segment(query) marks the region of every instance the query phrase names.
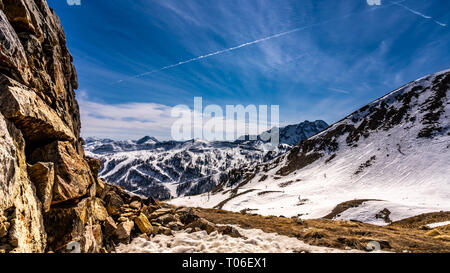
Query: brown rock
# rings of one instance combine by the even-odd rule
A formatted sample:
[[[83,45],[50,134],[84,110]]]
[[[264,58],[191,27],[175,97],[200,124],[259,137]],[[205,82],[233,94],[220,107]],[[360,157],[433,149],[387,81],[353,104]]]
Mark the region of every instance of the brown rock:
[[[172,212],[172,210],[170,209],[160,208],[162,209],[159,209],[155,211],[148,215],[145,215],[149,218],[147,219],[153,219],[158,218],[164,215],[168,214]]]
[[[219,226],[218,229],[219,233],[224,234],[222,235],[227,235],[231,237],[238,238],[242,237],[242,236],[236,228],[229,226]]]
[[[5,0],[4,9],[7,11],[8,19],[15,29],[22,31],[30,32],[36,35],[40,34],[39,29],[35,29],[38,25],[35,27],[33,21],[37,18],[32,18],[32,14],[29,11],[28,6],[33,7],[34,3],[33,1],[15,0]]]
[[[15,127],[13,123],[7,120],[0,113],[0,212],[0,216],[7,216],[8,219],[7,224],[3,221],[3,233],[8,229],[8,236],[14,246],[6,248],[14,252],[43,252],[46,247],[47,236],[42,222],[41,203],[37,197],[35,192],[35,188],[28,177],[25,153],[25,141],[20,131]]]
[[[139,216],[134,219],[134,221],[137,226],[142,233],[146,234],[150,234],[153,232],[153,228],[146,216],[144,214],[140,214]]]
[[[97,184],[96,189],[96,197],[102,198],[104,192],[106,187],[104,182],[101,179],[97,178],[96,180]]]
[[[180,221],[184,224],[187,225],[193,222],[199,218],[199,217],[196,213],[196,211],[192,208],[181,208],[183,209],[178,209],[177,212],[180,217]]]
[[[98,243],[99,239],[98,225],[99,225],[101,221],[106,221],[107,217],[106,210],[103,206],[102,200],[95,198],[85,198],[77,204],[71,206],[53,207],[44,217],[47,232],[49,233],[48,243],[51,248],[56,251],[64,251],[66,245],[73,241],[78,242],[82,245],[80,247],[82,252],[99,252],[102,245]]]
[[[217,230],[217,226],[214,224],[210,222],[205,219],[201,218],[198,219],[186,226],[188,228],[194,228],[195,230],[198,229],[207,231],[208,234],[216,230]]]
[[[109,192],[106,198],[107,206],[107,210],[110,215],[115,216],[119,216],[122,212],[122,207],[124,204],[124,203],[121,197],[116,193],[112,191],[113,192]]]
[[[179,231],[183,226],[184,225],[180,222],[171,222],[167,224],[167,227],[172,230],[175,231]]]
[[[130,207],[137,210],[140,210],[142,205],[140,201],[132,201],[134,202],[130,203]]]
[[[162,216],[158,218],[157,217],[157,221],[163,224],[164,225],[165,225],[171,222],[175,222],[179,221],[178,217],[175,215],[171,214],[167,214]]]
[[[106,221],[105,219],[103,226],[104,224],[105,235],[107,235],[109,237],[115,234],[116,230],[117,230],[117,226],[113,219],[111,217],[107,217]]]
[[[101,226],[100,224],[95,224],[92,229],[94,238],[97,245],[102,245],[103,237]]]
[[[98,172],[102,165],[102,162],[98,159],[90,157],[85,157],[85,159],[87,162],[91,170],[95,177],[97,177]]]
[[[159,233],[160,234],[168,236],[172,236],[173,234],[171,229],[166,227],[159,227],[158,231]]]
[[[5,237],[8,233],[8,231],[10,227],[10,223],[5,220],[0,220],[0,238],[1,238]]]
[[[36,150],[31,154],[31,161],[34,162],[42,161],[49,162],[53,162],[55,167],[55,184],[53,188],[53,199],[52,203],[55,204],[79,198],[87,194],[90,187],[95,181],[91,173],[88,165],[72,146],[69,142],[64,142],[56,141]]]
[[[4,75],[0,75],[0,86],[2,90],[0,94],[0,110],[5,117],[13,121],[16,127],[21,130],[24,136],[25,140],[31,142],[30,144],[46,141],[47,143],[52,140],[74,141],[75,137],[71,130],[62,120],[58,115],[58,113],[49,106],[35,93],[27,87],[19,83]]]
[[[44,212],[49,212],[52,202],[53,193],[54,177],[55,177],[54,172],[54,167],[53,163],[45,163],[39,162],[29,167],[28,168],[28,172],[30,179],[36,187],[36,191],[39,199],[42,203]]]
[[[128,213],[123,213],[119,216],[122,218],[132,218],[137,215],[136,214],[135,212],[126,212]]]
[[[117,228],[115,233],[116,237],[119,241],[120,242],[128,242],[130,241],[131,233],[134,227],[134,222],[130,221],[128,221],[126,222],[120,223]]]

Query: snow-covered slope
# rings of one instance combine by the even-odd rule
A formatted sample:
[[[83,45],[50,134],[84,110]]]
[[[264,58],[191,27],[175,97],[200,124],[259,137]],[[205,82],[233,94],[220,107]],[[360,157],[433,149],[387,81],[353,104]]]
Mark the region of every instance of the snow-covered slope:
[[[255,169],[243,168],[237,171],[212,194],[172,200],[173,204],[190,206],[213,207],[234,211],[244,210],[266,215],[300,216],[304,218],[317,218],[326,216],[330,218],[357,220],[377,224],[382,224],[427,212],[450,210],[450,70],[428,76],[408,84],[371,103],[297,146],[287,153]],[[347,208],[333,210],[337,205],[347,201]]]
[[[87,155],[99,158],[104,163],[99,176],[107,182],[117,184],[132,192],[143,195],[150,196],[163,200],[179,196],[192,195],[207,192],[215,188],[218,183],[227,176],[229,171],[246,167],[251,168],[263,162],[267,162],[289,150],[293,146],[286,144],[282,144],[272,150],[269,144],[259,140],[254,141],[242,140],[231,142],[211,142],[196,140],[181,142],[171,141],[161,142],[151,137],[145,137],[136,141],[118,141],[87,138],[85,148]],[[324,121],[307,122],[291,126],[289,130],[280,129],[280,142],[292,143],[296,138],[299,142],[327,127]]]

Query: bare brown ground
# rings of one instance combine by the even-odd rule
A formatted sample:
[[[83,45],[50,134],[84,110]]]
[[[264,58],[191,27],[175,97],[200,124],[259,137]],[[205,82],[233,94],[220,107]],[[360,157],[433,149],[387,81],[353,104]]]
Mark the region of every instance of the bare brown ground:
[[[308,220],[299,221],[295,218],[287,218],[270,216],[268,217],[252,214],[235,213],[218,209],[207,209],[197,208],[198,215],[214,223],[219,224],[237,225],[243,228],[250,229],[260,229],[266,232],[279,234],[291,237],[295,237],[311,245],[322,246],[343,249],[349,248],[362,250],[366,250],[367,242],[374,241],[380,242],[383,251],[402,252],[406,251],[416,253],[450,253],[450,226],[442,227],[432,230],[426,229],[424,225],[432,223],[450,220],[450,212],[443,212],[426,214],[395,222],[388,226],[377,226],[363,223],[346,221],[337,221],[324,219]]]

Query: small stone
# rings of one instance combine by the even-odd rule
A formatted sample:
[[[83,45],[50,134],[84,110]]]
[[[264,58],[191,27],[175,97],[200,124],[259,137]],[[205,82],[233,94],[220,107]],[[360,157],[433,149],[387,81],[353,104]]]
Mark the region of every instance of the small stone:
[[[115,232],[117,230],[117,226],[113,219],[110,217],[109,217],[105,220],[104,224],[105,234],[108,236],[112,236]]]
[[[180,229],[181,226],[182,228],[183,224],[179,222],[171,222],[167,224],[167,227],[174,231],[179,231]]]
[[[219,228],[218,226],[218,230],[221,234],[230,236],[231,237],[238,238],[242,237],[242,236],[236,228],[229,226],[220,226]]]
[[[129,242],[132,230],[133,230],[134,226],[134,222],[130,221],[126,221],[128,222],[123,222],[119,224],[115,232],[115,234],[118,240],[122,242]]]
[[[139,216],[134,219],[135,224],[136,224],[141,232],[145,234],[151,234],[153,230],[153,228],[151,224],[147,218],[144,214],[140,214]]]
[[[167,236],[171,236],[173,235],[172,230],[166,227],[160,227],[159,230],[159,234],[165,235]]]
[[[171,214],[168,214],[164,215],[158,218],[157,221],[163,224],[164,225],[165,225],[171,222],[177,222],[179,219],[175,215]]]
[[[107,210],[109,214],[113,216],[117,216],[121,214],[122,212],[122,207],[124,204],[123,200],[122,199],[118,194],[114,192],[109,192],[106,198],[107,202]]]
[[[126,212],[128,213],[124,213],[120,215],[120,217],[129,218],[136,215],[135,214],[134,212]]]
[[[172,211],[173,210],[169,209],[161,208],[163,209],[159,209],[155,211],[149,215],[147,215],[148,219],[155,219],[167,214],[171,213]]]
[[[216,225],[210,222],[205,219],[201,218],[198,219],[191,223],[186,227],[190,228],[189,227],[196,229],[204,230],[209,234],[217,229]]]
[[[161,226],[153,226],[152,231],[152,235],[155,236],[159,233],[160,227]]]
[[[137,201],[133,201],[135,202],[130,203],[130,208],[137,209],[135,210],[140,210],[142,206],[141,202]]]

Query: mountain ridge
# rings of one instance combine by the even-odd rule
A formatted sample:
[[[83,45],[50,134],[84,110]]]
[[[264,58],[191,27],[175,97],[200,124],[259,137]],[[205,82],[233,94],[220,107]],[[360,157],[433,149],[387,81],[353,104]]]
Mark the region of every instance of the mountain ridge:
[[[229,171],[245,165],[252,166],[265,162],[286,152],[291,146],[283,142],[291,143],[298,140],[298,142],[320,131],[328,126],[324,121],[309,122],[307,121],[299,124],[280,128],[280,145],[274,147],[267,141],[256,140],[216,141],[211,142],[200,140],[178,141],[161,141],[155,142],[155,138],[145,137],[138,141],[132,140],[123,141],[103,140],[92,138],[86,138],[85,151],[91,156],[99,158],[103,163],[99,176],[106,181],[120,185],[133,192],[163,200],[185,195],[193,195],[209,191],[216,187]]]
[[[445,209],[450,209],[449,198],[450,187],[448,179],[450,175],[445,162],[450,162],[450,127],[449,122],[450,110],[448,93],[450,89],[450,69],[423,77],[403,86],[370,103],[296,146],[287,153],[253,170],[244,168],[238,171],[211,196],[200,195],[189,199],[181,198],[170,201],[174,204],[183,204],[208,208],[213,207],[234,211],[248,210],[259,214],[270,215],[301,216],[307,218],[323,217],[329,214],[336,205],[351,200],[362,200],[358,205],[335,216],[336,219],[355,220],[379,224],[386,224],[379,214],[382,210],[390,215],[390,220],[397,220],[422,213]]]

